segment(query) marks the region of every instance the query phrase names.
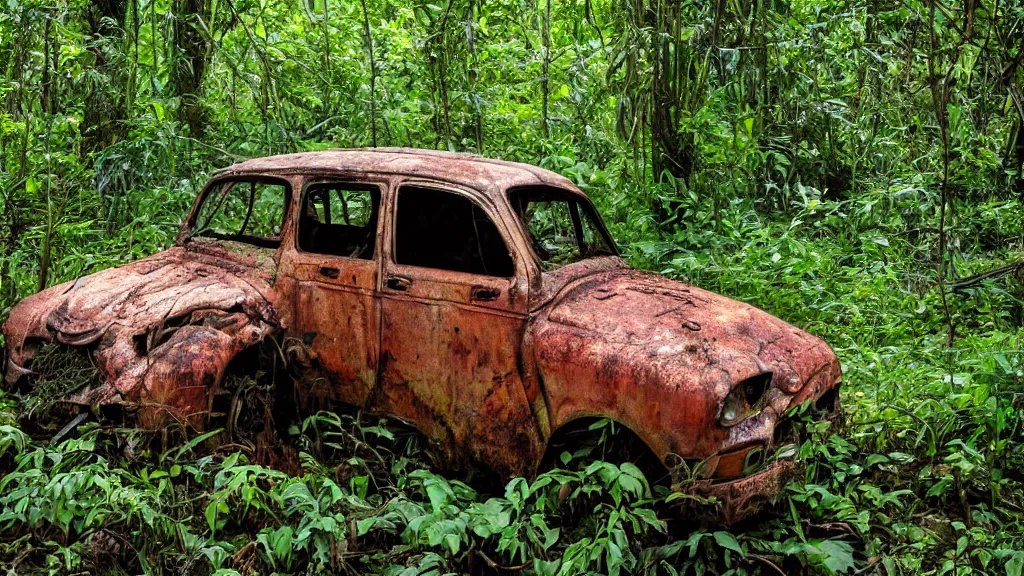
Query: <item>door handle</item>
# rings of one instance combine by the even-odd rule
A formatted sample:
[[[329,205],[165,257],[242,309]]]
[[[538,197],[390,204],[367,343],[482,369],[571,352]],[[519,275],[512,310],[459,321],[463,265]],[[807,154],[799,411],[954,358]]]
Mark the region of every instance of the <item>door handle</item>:
[[[386,287],[392,290],[401,291],[406,291],[412,282],[410,279],[399,276],[389,276],[386,281]]]
[[[333,279],[337,279],[340,275],[340,270],[335,267],[322,266],[324,267],[320,267],[318,271],[320,275]]]
[[[482,286],[474,286],[471,290],[471,300],[476,301],[492,301],[497,299],[500,294],[499,290]]]

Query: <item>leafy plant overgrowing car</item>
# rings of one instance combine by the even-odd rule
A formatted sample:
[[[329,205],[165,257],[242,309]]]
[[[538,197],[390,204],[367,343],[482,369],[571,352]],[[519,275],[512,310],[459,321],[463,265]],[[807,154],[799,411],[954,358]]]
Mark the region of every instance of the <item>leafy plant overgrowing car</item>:
[[[534,475],[552,438],[576,420],[600,415],[633,430],[679,487],[698,469],[701,491],[722,498],[727,520],[746,517],[777,492],[789,463],[783,459],[746,474],[777,442],[788,409],[810,402],[824,415],[837,409],[840,366],[832,350],[822,341],[752,306],[628,267],[589,199],[567,179],[540,168],[466,155],[399,149],[317,151],[249,160],[218,173],[201,191],[171,250],[47,289],[17,304],[4,328],[8,350],[7,383],[32,381],[33,358],[44,346],[56,344],[88,351],[102,378],[68,393],[67,402],[84,406],[131,405],[142,425],[155,429],[175,424],[198,430],[207,428],[217,398],[225,394],[225,378],[239,354],[269,340],[279,341],[281,354],[304,369],[295,386],[300,402],[342,402],[408,422],[437,444],[442,461],[449,467],[475,466],[503,477]]]

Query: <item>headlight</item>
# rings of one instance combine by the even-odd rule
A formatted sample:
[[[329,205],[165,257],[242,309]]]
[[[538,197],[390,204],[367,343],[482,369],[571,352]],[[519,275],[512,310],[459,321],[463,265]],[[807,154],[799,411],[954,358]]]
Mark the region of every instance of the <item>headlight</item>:
[[[723,402],[719,422],[723,427],[730,427],[742,421],[760,404],[771,384],[772,378],[772,372],[765,372],[746,379],[735,386]]]

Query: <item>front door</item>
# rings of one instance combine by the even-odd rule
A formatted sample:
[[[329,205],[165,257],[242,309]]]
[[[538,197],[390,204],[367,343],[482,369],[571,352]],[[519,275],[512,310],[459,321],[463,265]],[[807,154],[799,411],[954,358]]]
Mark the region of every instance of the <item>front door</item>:
[[[474,192],[428,184],[404,183],[392,195],[381,286],[382,331],[380,383],[369,404],[374,410],[403,417],[441,445],[452,466],[466,464],[466,457],[502,475],[528,473],[540,450],[539,434],[523,388],[517,363],[526,317],[526,283],[522,265],[509,250],[508,232],[495,217],[496,207],[486,205]]]
[[[362,405],[376,382],[380,334],[380,305],[377,293],[379,261],[378,224],[384,183],[320,180],[305,185],[297,214],[296,251],[290,260],[295,264],[292,273],[297,281],[295,292],[295,333],[310,351],[310,360],[315,378],[302,389],[316,399]]]

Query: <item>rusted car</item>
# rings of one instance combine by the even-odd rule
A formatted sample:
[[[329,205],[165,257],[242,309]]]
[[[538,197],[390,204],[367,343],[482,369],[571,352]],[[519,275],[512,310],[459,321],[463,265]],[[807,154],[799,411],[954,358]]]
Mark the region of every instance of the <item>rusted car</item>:
[[[76,391],[67,401],[87,406],[132,405],[145,426],[162,427],[174,422],[202,430],[233,357],[271,338],[285,343],[293,362],[309,368],[301,384],[303,397],[342,402],[407,422],[432,439],[451,466],[473,465],[505,477],[535,474],[551,437],[579,418],[603,416],[631,429],[660,461],[677,473],[683,464],[702,461],[703,491],[724,500],[726,518],[741,519],[778,491],[787,464],[780,460],[750,476],[743,476],[752,454],[773,448],[784,413],[797,404],[813,403],[825,413],[837,409],[841,366],[826,343],[752,306],[627,266],[589,198],[567,179],[537,167],[468,155],[404,149],[314,151],[248,160],[218,172],[200,192],[172,248],[149,257],[46,289],[16,305],[3,329],[9,354],[5,380],[12,384],[32,373],[32,358],[43,345],[56,343],[89,351],[102,377],[97,384]]]

